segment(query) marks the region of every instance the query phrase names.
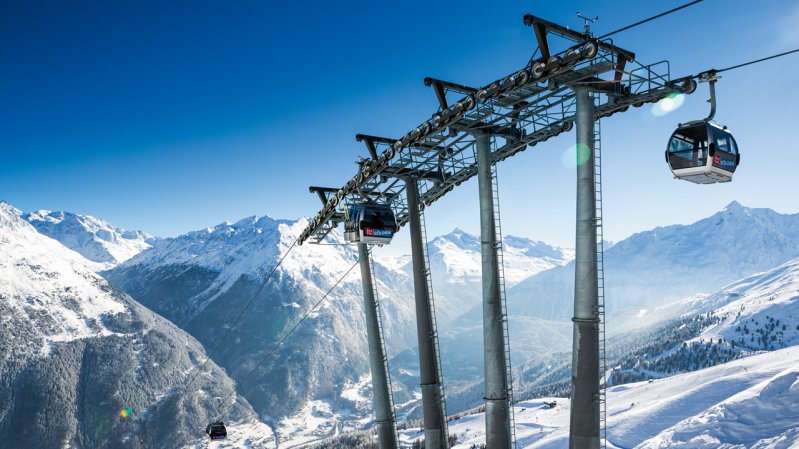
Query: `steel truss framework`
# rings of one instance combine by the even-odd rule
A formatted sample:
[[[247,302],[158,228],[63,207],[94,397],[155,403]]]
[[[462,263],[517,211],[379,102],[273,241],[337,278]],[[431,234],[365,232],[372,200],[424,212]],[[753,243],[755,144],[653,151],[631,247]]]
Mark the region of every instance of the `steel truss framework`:
[[[526,66],[481,88],[476,88],[430,78],[423,81],[433,88],[440,106],[432,117],[398,139],[358,134],[355,139],[366,144],[370,158],[360,161],[357,174],[340,188],[310,187],[310,191],[318,194],[324,205],[300,235],[299,244],[309,240],[319,243],[344,220],[345,204],[368,202],[391,205],[401,228],[409,221],[404,179],[417,178],[421,205],[425,208],[477,173],[476,136],[487,133],[496,139],[491,152],[492,164],[501,161],[550,138],[572,129],[576,116],[575,88],[588,88],[597,98],[594,120],[651,102],[656,102],[676,92],[692,93],[697,85],[690,76],[671,80],[668,60],[646,65],[637,61],[634,53],[616,46],[612,40],[599,40],[528,14],[523,17],[525,25],[532,27],[538,41],[538,49]],[[558,53],[550,53],[550,43],[565,48]],[[461,95],[458,101],[451,103],[450,96]]]

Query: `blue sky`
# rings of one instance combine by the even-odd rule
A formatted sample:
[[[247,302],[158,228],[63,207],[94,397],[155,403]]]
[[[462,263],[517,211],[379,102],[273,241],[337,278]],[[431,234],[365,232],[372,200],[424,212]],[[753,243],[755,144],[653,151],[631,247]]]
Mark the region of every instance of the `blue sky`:
[[[601,17],[594,30],[599,35],[681,4],[684,0],[655,2],[619,1],[499,2],[266,2],[262,1],[120,2],[4,2],[0,7],[0,197],[23,210],[66,210],[98,216],[120,226],[168,237],[257,213],[285,219],[314,215],[320,204],[308,185],[340,186],[356,172],[355,159],[367,153],[355,133],[400,136],[434,112],[437,104],[432,90],[422,85],[422,77],[429,76],[480,86],[524,65],[535,48],[533,32],[521,23],[525,12],[580,29],[575,10]],[[702,85],[677,112],[654,118],[648,106],[602,120],[605,194],[605,235],[613,241],[659,225],[691,222],[711,214],[735,199],[750,207],[769,207],[785,213],[798,212],[796,171],[799,161],[793,133],[799,113],[799,54],[726,73],[718,85],[719,108],[716,118],[735,132],[743,158],[732,184],[701,186],[673,180],[663,159],[665,144],[676,123],[706,116],[707,85]],[[707,0],[695,6],[613,37],[618,45],[634,51],[642,63],[669,60],[673,77],[718,68],[799,47],[799,2],[789,0],[762,2]],[[572,247],[574,215],[574,170],[561,160],[575,140],[573,132],[536,146],[499,166],[504,232]],[[457,227],[477,234],[479,225],[476,182],[465,184],[428,210],[428,233],[436,236]],[[407,253],[404,234],[389,252]]]

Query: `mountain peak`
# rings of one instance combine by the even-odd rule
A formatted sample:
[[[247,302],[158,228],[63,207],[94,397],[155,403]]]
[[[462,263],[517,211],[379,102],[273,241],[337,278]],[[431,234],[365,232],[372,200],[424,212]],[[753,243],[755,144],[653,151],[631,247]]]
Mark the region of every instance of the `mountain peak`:
[[[6,201],[2,200],[1,202],[0,200],[0,211],[7,213],[12,213],[18,215],[22,213],[12,205]]]
[[[0,201],[0,226],[5,227],[17,227],[19,223],[22,212],[7,202],[3,201]]]
[[[131,231],[114,226],[106,221],[92,216],[60,211],[41,210],[19,215],[32,225],[42,234],[57,240],[67,247],[79,253],[91,261],[103,264],[106,269],[128,259],[151,246],[156,239],[151,235],[140,231]]]
[[[256,215],[252,215],[239,220],[234,223],[227,222],[228,226],[231,226],[235,228],[262,227],[269,227],[274,225],[278,221],[266,215],[260,216]]]
[[[436,237],[431,243],[438,245],[445,244],[453,245],[461,249],[467,249],[475,251],[479,251],[480,240],[478,236],[469,233],[456,227],[453,231],[447,234]]]
[[[742,205],[736,201],[732,201],[723,209],[724,211],[735,212],[747,212],[751,210],[751,209],[746,207]]]

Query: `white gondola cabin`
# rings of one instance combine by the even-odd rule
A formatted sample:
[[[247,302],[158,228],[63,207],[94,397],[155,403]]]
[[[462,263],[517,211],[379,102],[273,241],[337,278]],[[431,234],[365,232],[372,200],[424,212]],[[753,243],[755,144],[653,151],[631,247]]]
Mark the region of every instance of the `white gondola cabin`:
[[[726,128],[709,121],[702,120],[680,125],[670,138],[666,152],[666,159],[675,177],[681,179],[700,184],[707,184],[731,181],[734,172],[740,161],[737,144],[731,133]]]
[[[676,178],[700,184],[710,184],[730,181],[740,161],[740,156],[736,142],[726,126],[721,126],[712,121],[715,115],[716,109],[715,82],[719,79],[716,69],[699,74],[700,81],[709,83],[711,111],[707,118],[679,125],[672,135],[668,143],[665,155],[671,170]],[[689,78],[688,93],[693,92],[697,84],[693,80]]]
[[[376,244],[381,245],[390,243],[397,229],[395,216],[390,206],[377,204],[364,204],[350,205],[346,210],[345,219],[345,241],[353,243],[359,243]]]

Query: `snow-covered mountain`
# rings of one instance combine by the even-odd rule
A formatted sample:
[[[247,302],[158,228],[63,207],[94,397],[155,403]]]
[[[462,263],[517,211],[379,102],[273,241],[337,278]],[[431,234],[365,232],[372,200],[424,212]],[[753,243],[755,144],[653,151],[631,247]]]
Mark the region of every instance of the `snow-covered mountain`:
[[[211,357],[226,368],[264,420],[277,429],[281,441],[325,436],[342,428],[355,428],[369,411],[357,411],[345,392],[369,371],[360,276],[354,247],[342,245],[332,236],[322,245],[292,245],[308,221],[275,220],[268,217],[249,217],[234,223],[226,223],[165,241],[103,274],[111,283],[189,332],[209,348]],[[376,265],[377,282],[388,353],[393,355],[416,342],[413,302],[408,275]],[[321,413],[330,421],[340,420],[333,428],[294,425]],[[272,355],[275,344],[329,292],[327,298]],[[290,247],[288,254],[268,282],[262,284]]]
[[[4,448],[179,448],[204,440],[203,430],[209,415],[222,416],[237,428],[262,435],[251,447],[274,447],[274,439],[269,428],[260,423],[248,402],[235,394],[233,381],[213,361],[204,365],[202,374],[189,384],[206,358],[203,348],[196,340],[112,287],[94,271],[95,265],[56,241],[40,234],[22,216],[22,212],[0,201],[0,315],[3,331],[0,335],[0,428]],[[220,403],[217,399],[229,395],[231,399],[224,410],[214,410]]]
[[[720,212],[690,225],[674,225],[636,234],[618,243],[605,252],[605,293],[607,309],[611,315],[624,312],[646,310],[701,292],[709,293],[729,283],[758,272],[767,270],[799,256],[799,214],[783,215],[772,210],[747,208],[734,201]],[[572,313],[574,274],[573,263],[536,274],[508,290],[510,314],[532,315],[549,319],[568,320]]]
[[[668,448],[785,449],[799,447],[799,347],[793,347],[745,358],[710,368],[667,378],[612,387],[607,391],[607,447],[612,449],[635,448],[645,449]],[[517,403],[514,407],[518,447],[528,449],[567,449],[570,409],[569,399],[549,397]],[[485,416],[481,413],[463,417],[449,424],[449,433],[458,437],[452,449],[468,449],[485,442]],[[399,438],[408,446],[424,435],[420,428],[402,430]]]
[[[713,366],[761,352],[799,344],[799,258],[776,268],[735,282],[710,295],[696,295],[639,315],[635,321],[646,322],[646,326],[627,327],[625,331],[615,333],[607,342],[608,383],[613,385],[666,377]],[[570,387],[571,365],[571,323],[546,321],[538,318],[510,315],[511,351],[514,369],[514,389],[516,397],[521,399],[569,393]],[[443,355],[452,346],[460,347],[455,358],[444,364],[445,376],[467,382],[448,392],[448,405],[455,405],[454,410],[462,410],[479,406],[482,402],[480,328],[479,323],[470,328],[460,329],[442,335]],[[625,323],[612,319],[608,323],[608,329],[612,330]],[[454,324],[462,324],[466,319],[460,319]],[[536,329],[541,334],[529,334]]]
[[[360,284],[356,270],[331,292],[330,297],[273,356],[266,357],[276,341],[315,304],[356,261],[354,250],[332,237],[323,245],[296,246],[256,298],[261,283],[307,223],[251,216],[164,241],[104,274],[111,282],[190,332],[213,351],[211,356],[230,371],[263,418],[276,428],[282,441],[316,438],[368,424],[369,406],[368,400],[351,402],[348,398],[353,385],[361,385],[368,370]],[[759,267],[770,268],[775,260],[786,261],[796,250],[796,216],[784,216],[768,210],[746,209],[734,203],[718,214],[690,226],[673,226],[639,234],[609,249],[605,260],[608,280],[621,270],[639,282],[616,287],[648,305],[675,294],[671,278],[682,278],[691,294],[696,285],[716,288],[735,279],[734,274]],[[524,379],[525,374],[553,380],[567,370],[551,352],[569,349],[570,325],[549,318],[570,317],[573,275],[566,264],[574,252],[510,236],[505,239],[506,277],[513,290],[554,272],[556,282],[546,282],[546,299],[565,297],[561,302],[552,301],[549,316],[529,301],[515,310],[511,301],[511,346],[516,364],[537,357],[523,374],[521,385],[540,386]],[[481,376],[479,314],[471,316],[480,302],[480,239],[458,230],[429,242],[445,379],[470,383]],[[416,384],[415,328],[409,258],[381,258],[376,249],[376,270],[389,354],[401,354],[390,362],[395,373],[403,373],[395,385],[408,384],[395,400],[411,405]],[[741,270],[727,251],[731,242],[760,236],[758,242],[740,250],[746,262]],[[304,425],[314,414],[339,423],[336,427]],[[718,286],[690,276],[693,266],[702,266]],[[707,235],[710,227],[725,236],[719,249]],[[479,387],[466,385],[461,403],[464,407]],[[651,259],[650,265],[629,262],[641,250]],[[229,326],[248,303],[252,304],[228,337]],[[609,283],[608,302],[617,298]],[[653,283],[656,293],[648,292],[647,282]],[[538,274],[520,282],[529,272]],[[698,260],[687,264],[688,256]]]
[[[452,233],[436,237],[428,243],[428,252],[436,289],[453,289],[460,285],[469,285],[477,283],[478,287],[481,280],[481,245],[479,236],[467,233],[456,228]],[[511,287],[526,278],[540,272],[566,263],[574,258],[574,249],[554,247],[542,242],[514,236],[505,236],[503,242],[505,267],[504,271],[506,284]],[[379,258],[385,265],[411,273],[412,267],[410,255],[393,258]]]
[[[613,370],[612,379],[614,383],[660,377],[714,365],[762,351],[774,350],[799,344],[799,259],[795,259],[776,268],[733,283],[713,294],[693,297],[656,309],[653,315],[669,317],[681,312],[681,316],[645,331],[647,343],[631,353],[622,357]]]
[[[360,281],[357,268],[336,287],[321,308],[282,346],[274,357],[264,358],[275,342],[317,302],[357,260],[355,248],[343,245],[335,234],[322,245],[294,246],[264,289],[252,300],[263,282],[308,222],[277,220],[266,217],[249,217],[234,223],[226,223],[163,241],[104,274],[111,283],[191,333],[209,348],[214,350],[240,312],[251,300],[252,306],[212,358],[226,367],[264,419],[275,427],[280,438],[296,441],[325,435],[333,430],[292,425],[307,419],[309,407],[344,426],[362,426],[363,415],[370,416],[370,403],[364,400],[356,414],[354,404],[347,400],[345,391],[369,373]],[[456,318],[480,302],[479,247],[477,237],[458,231],[430,242],[437,317],[442,332]],[[375,267],[388,354],[393,355],[417,345],[412,279],[407,258],[380,257],[376,248]],[[505,240],[507,269],[516,280],[569,259],[571,252],[511,236]],[[419,379],[410,379],[407,388],[397,392],[396,401],[401,404],[413,399]],[[416,372],[418,359],[411,355],[391,364],[407,372]],[[442,355],[445,365],[457,364],[463,348],[454,346]],[[534,337],[525,345],[543,349],[548,340]],[[466,349],[474,353],[473,345]]]
[[[445,284],[479,283],[481,279],[481,244],[479,236],[467,233],[456,228],[452,233],[434,238],[428,245],[431,268],[434,274],[440,274],[440,279]],[[503,242],[505,268],[504,273],[507,286],[511,286],[532,275],[550,268],[564,264],[574,258],[574,250],[554,247],[542,242],[514,236],[505,236]],[[411,270],[409,261],[403,268],[407,271]]]
[[[473,308],[480,306],[482,299],[481,250],[480,237],[456,228],[452,233],[436,237],[428,243],[428,252],[433,283],[434,296],[436,300],[437,319],[445,329],[448,324]],[[575,252],[571,249],[554,247],[542,242],[514,236],[506,236],[503,240],[505,284],[509,287],[537,273],[566,263],[573,259]],[[376,258],[385,267],[403,271],[412,279],[412,264],[410,255],[390,258]]]
[[[701,297],[693,297],[660,309],[655,313],[670,314],[677,310],[687,314],[694,313],[712,313],[717,319],[715,324],[706,328],[698,338],[706,340],[714,339],[735,342],[737,346],[754,350],[771,350],[799,344],[799,259],[795,259],[766,272],[757,274],[733,283],[713,294]]]
[[[443,371],[447,377],[458,382],[470,382],[483,377],[482,328],[482,270],[480,237],[455,228],[451,233],[435,238],[428,243],[428,247],[439,330]],[[507,287],[515,285],[530,276],[567,263],[574,258],[574,249],[555,247],[542,242],[514,236],[504,236],[503,241],[504,277]],[[564,349],[570,342],[571,326],[529,316],[510,316],[511,344],[515,362],[524,363],[534,355]],[[394,266],[411,276],[412,270],[410,257],[398,258]],[[411,367],[400,363],[398,367],[407,369]],[[402,359],[413,361],[415,356]]]
[[[101,264],[100,269],[108,269],[129,259],[144,250],[151,247],[158,239],[149,234],[139,231],[129,231],[125,229],[113,226],[104,220],[95,218],[91,216],[64,212],[41,211],[26,213],[21,216],[33,225],[39,232],[60,242],[65,246],[79,253],[89,260]]]

